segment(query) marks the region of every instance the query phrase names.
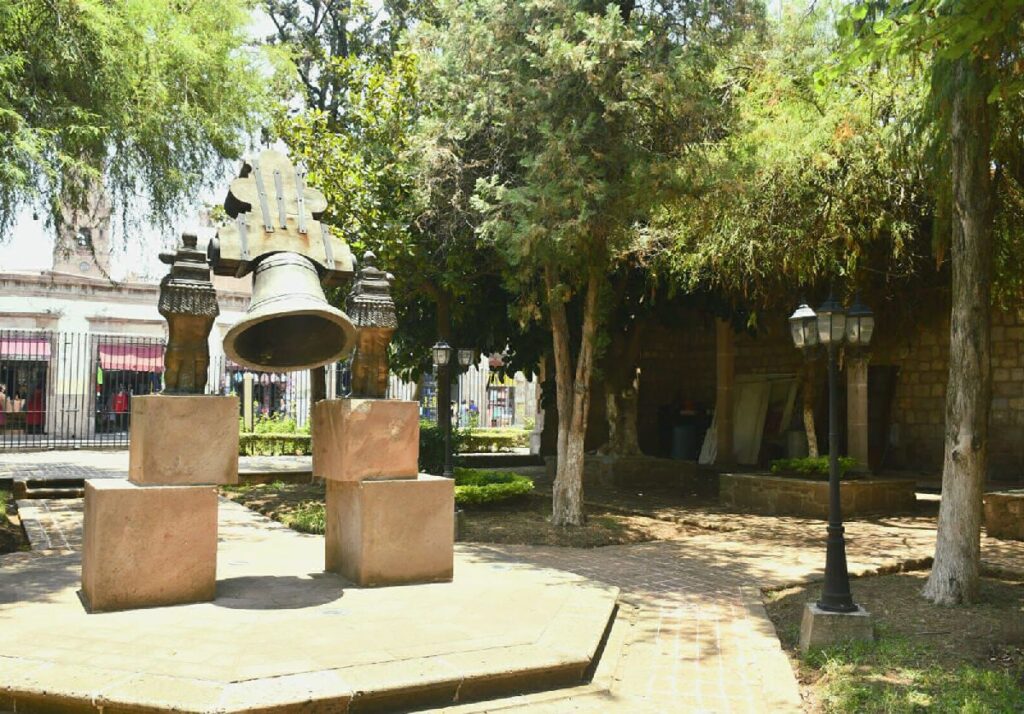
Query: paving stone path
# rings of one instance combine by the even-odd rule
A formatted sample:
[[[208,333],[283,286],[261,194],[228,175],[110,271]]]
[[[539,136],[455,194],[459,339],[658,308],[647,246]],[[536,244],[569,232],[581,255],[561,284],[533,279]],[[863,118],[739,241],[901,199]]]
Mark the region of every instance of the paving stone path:
[[[16,452],[0,452],[0,481],[16,478],[49,480],[64,479],[109,478],[126,478],[128,469],[128,451],[122,450],[91,450]],[[307,473],[311,471],[311,456],[240,456],[239,461],[239,474],[275,474]]]

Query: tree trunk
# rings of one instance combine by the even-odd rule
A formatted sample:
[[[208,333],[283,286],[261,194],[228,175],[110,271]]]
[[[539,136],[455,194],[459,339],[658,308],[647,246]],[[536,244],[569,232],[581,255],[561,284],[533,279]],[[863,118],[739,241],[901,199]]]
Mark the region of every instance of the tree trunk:
[[[599,449],[599,453],[607,455],[629,456],[640,454],[637,429],[639,361],[642,330],[642,324],[634,322],[624,331],[615,335],[609,347],[603,370],[608,438],[606,444]]]
[[[816,380],[817,373],[815,361],[808,359],[804,363],[802,389],[802,416],[807,440],[808,456],[815,459],[820,455],[816,433],[815,414]]]
[[[558,412],[557,465],[553,493],[552,523],[556,525],[582,525],[584,521],[582,484],[584,463],[584,449],[589,403],[589,389],[592,372],[598,322],[598,299],[600,288],[600,274],[594,269],[588,278],[583,310],[583,321],[580,350],[574,370],[570,342],[570,335],[564,299],[561,293],[557,274],[550,265],[545,270],[545,282],[553,336]]]
[[[942,605],[973,603],[978,593],[982,491],[987,469],[989,412],[991,403],[990,328],[992,253],[990,150],[993,127],[992,105],[987,102],[988,87],[976,62],[967,56],[955,62],[952,79],[951,150],[953,197],[954,202],[951,251],[952,271],[952,300],[950,334],[949,377],[946,402],[945,447],[942,487],[934,565],[922,594],[927,599]]]

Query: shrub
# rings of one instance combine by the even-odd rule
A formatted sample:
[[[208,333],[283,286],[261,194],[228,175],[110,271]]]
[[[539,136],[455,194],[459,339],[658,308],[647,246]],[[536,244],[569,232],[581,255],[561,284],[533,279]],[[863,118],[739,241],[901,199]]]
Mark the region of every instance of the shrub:
[[[268,416],[261,415],[254,417],[253,432],[246,432],[243,418],[239,416],[239,433],[270,434],[278,435],[285,434],[310,434],[310,422],[300,427],[294,417],[273,414]]]
[[[251,433],[240,433],[239,444],[239,455],[258,456],[307,455],[311,454],[311,435],[299,433]]]
[[[784,475],[794,473],[807,478],[828,478],[829,472],[829,458],[827,455],[814,458],[810,457],[772,460],[771,469],[772,474]],[[851,469],[857,465],[856,460],[851,457],[843,456],[838,459],[839,470],[841,479]]]
[[[459,451],[472,453],[483,452],[510,452],[516,447],[524,447],[529,445],[530,432],[522,429],[473,429],[464,434]]]
[[[455,468],[455,500],[457,505],[465,506],[497,503],[524,496],[533,491],[533,481],[525,476],[511,472],[496,472],[465,468]]]
[[[443,473],[445,451],[444,450],[444,433],[435,422],[421,421],[420,426],[419,449],[419,468],[421,472],[438,475]],[[452,449],[454,455],[464,450],[463,444],[466,432],[452,427]]]

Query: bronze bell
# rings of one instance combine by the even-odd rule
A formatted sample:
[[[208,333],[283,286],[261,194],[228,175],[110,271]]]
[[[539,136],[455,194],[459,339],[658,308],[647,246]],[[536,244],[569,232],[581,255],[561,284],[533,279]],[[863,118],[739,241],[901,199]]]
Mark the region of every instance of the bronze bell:
[[[271,253],[260,259],[253,272],[253,293],[246,317],[230,329],[224,339],[224,349],[230,359],[242,366],[257,370],[295,370],[312,368],[334,362],[346,356],[355,346],[356,329],[348,317],[326,301],[317,267],[311,259],[294,252]]]

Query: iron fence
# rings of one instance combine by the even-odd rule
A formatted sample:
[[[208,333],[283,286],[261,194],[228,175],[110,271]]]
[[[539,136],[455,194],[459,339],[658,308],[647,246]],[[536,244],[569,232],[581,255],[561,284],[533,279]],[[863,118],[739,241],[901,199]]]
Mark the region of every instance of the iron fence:
[[[126,447],[131,423],[131,397],[161,391],[165,342],[162,338],[123,335],[0,329],[0,449],[62,448],[107,446]],[[222,356],[211,357],[206,392],[212,394],[236,394],[240,401],[239,417],[253,426],[260,419],[292,420],[299,429],[307,424],[311,405],[310,372],[250,372]],[[530,426],[533,385],[520,378],[502,377],[485,367],[468,369],[453,382],[451,408],[458,427]],[[422,419],[437,421],[437,384],[433,375],[426,374],[416,383],[403,382],[394,374],[389,381],[387,398],[419,401]],[[347,362],[338,362],[327,369],[327,394],[338,398],[349,392],[350,378]]]

